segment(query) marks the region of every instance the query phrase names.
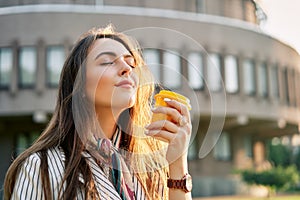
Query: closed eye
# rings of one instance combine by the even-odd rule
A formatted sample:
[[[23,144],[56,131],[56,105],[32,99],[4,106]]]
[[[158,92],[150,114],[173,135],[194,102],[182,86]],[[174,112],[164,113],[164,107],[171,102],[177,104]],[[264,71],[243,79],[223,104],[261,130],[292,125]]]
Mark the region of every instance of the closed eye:
[[[129,55],[125,56],[124,55],[124,60],[127,64],[133,68],[137,67],[136,66],[136,62],[133,56]]]
[[[100,66],[107,66],[114,65],[116,63],[121,61],[121,60],[131,67],[134,68],[136,67],[136,61],[134,57],[130,54],[128,55],[124,55],[117,57],[116,54],[115,54],[108,52],[103,52],[105,53],[101,53],[101,55],[97,57],[99,58],[100,56]]]
[[[113,65],[114,63],[114,61],[110,61],[112,62],[103,62],[99,64],[102,66]]]

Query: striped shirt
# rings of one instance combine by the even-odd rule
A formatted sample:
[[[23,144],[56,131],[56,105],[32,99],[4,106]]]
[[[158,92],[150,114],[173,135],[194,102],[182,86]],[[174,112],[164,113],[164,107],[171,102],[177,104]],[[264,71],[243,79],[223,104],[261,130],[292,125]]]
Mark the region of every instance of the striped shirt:
[[[42,188],[41,171],[40,167],[41,163],[41,159],[39,153],[35,153],[27,158],[20,171],[17,177],[13,193],[11,199],[20,199],[24,200],[33,199],[45,199]],[[58,147],[47,150],[47,156],[50,182],[52,195],[54,199],[58,199],[58,194],[61,183],[63,178],[64,170],[64,163],[65,157],[64,153],[61,148]],[[111,182],[108,179],[102,170],[97,164],[91,156],[86,158],[90,166],[97,190],[101,199],[110,200],[122,200]],[[147,199],[144,191],[138,179],[134,175],[133,180],[134,186],[135,198],[139,200]],[[80,188],[77,192],[77,200],[85,199],[85,195],[84,188]],[[79,177],[79,179],[83,181],[83,179]]]
[[[34,153],[26,159],[24,163],[21,168],[16,180],[15,185],[11,199],[17,200],[40,199],[45,199],[43,192],[42,186],[41,171],[41,158],[38,153]],[[48,150],[47,153],[48,169],[51,188],[52,196],[54,199],[58,199],[59,189],[61,185],[65,169],[65,155],[63,151],[60,147],[56,147]],[[111,200],[121,200],[121,198],[114,186],[101,169],[92,157],[91,155],[86,152],[82,153],[87,160],[90,167],[92,174],[100,199]],[[145,200],[147,199],[143,188],[136,176],[133,176],[133,183],[134,187],[135,199],[140,200]],[[79,188],[77,191],[77,200],[85,199],[85,192],[84,188]],[[120,138],[120,134],[115,134],[113,140],[114,144],[118,146]],[[79,181],[83,182],[83,178],[79,176]]]

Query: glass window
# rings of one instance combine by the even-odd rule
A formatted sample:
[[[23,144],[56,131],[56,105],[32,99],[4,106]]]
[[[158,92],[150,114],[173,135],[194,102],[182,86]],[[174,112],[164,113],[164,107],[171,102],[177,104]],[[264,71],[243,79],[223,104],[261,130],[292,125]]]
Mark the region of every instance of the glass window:
[[[199,53],[193,52],[188,55],[188,77],[189,85],[194,89],[201,89],[204,87],[203,74],[203,64],[202,55]]]
[[[256,92],[255,73],[255,64],[253,60],[249,59],[245,59],[243,63],[243,72],[244,86],[244,90],[245,94],[250,95],[254,95]]]
[[[181,66],[179,54],[175,52],[169,52],[165,51],[163,55],[163,80],[164,86],[165,86],[172,89],[179,88],[181,84]]]
[[[197,139],[199,138],[195,138],[191,143],[189,146],[188,153],[188,159],[191,160],[196,159],[197,157],[198,152],[198,148]]]
[[[267,64],[263,62],[264,63],[260,63],[258,67],[258,83],[259,95],[262,97],[267,97],[268,95],[268,77],[267,68]]]
[[[19,82],[21,87],[33,87],[35,83],[36,79],[37,59],[37,53],[35,48],[33,47],[23,47],[20,49],[19,56]]]
[[[47,48],[47,53],[46,57],[47,63],[46,68],[47,66],[47,84],[50,86],[57,86],[59,82],[60,74],[64,63],[65,57],[65,50],[63,46],[52,46]]]
[[[207,68],[207,79],[208,87],[210,91],[220,91],[222,87],[222,83],[221,68],[221,57],[219,54],[215,53],[210,53],[208,57]]]
[[[226,132],[222,132],[222,133],[219,137],[217,142],[214,148],[214,157],[219,160],[230,160],[231,156],[230,143],[230,137],[228,133]],[[216,136],[218,135],[217,133]]]
[[[239,88],[238,79],[238,64],[237,59],[235,56],[231,55],[227,55],[224,60],[225,66],[224,72],[225,78],[225,83],[226,91],[229,93],[235,93],[237,92]]]
[[[159,82],[161,78],[160,75],[160,64],[159,51],[154,49],[145,49],[143,52],[144,58],[147,65],[154,76],[154,77],[158,83]]]
[[[16,148],[16,152],[18,156],[19,155],[27,148],[28,148],[28,139],[26,135],[24,134],[19,134],[17,138]]]
[[[25,150],[29,147],[30,147],[33,142],[38,138],[39,134],[38,132],[33,132],[29,133],[24,133],[18,134],[17,138],[16,139],[16,154],[19,155]]]
[[[204,0],[196,0],[196,8],[197,10],[196,11],[200,13],[206,12],[205,11],[205,5]]]
[[[245,152],[246,156],[251,158],[253,155],[252,145],[252,141],[251,136],[247,135],[244,137],[244,144]]]
[[[277,65],[275,65],[271,68],[270,73],[270,90],[271,88],[270,92],[271,96],[277,98],[279,97],[279,91],[278,74],[278,69]]]
[[[300,107],[300,91],[299,93],[300,89],[300,73],[296,71],[295,74],[295,94],[296,102],[296,106]]]
[[[290,90],[288,82],[289,76],[288,70],[286,67],[283,71],[283,86],[284,90],[282,91],[284,91],[283,96],[284,94],[284,99],[287,105],[290,105],[290,95],[289,97]]]
[[[288,79],[289,87],[290,103],[292,103],[289,105],[293,106],[296,106],[296,90],[295,81],[296,75],[295,77],[295,72],[294,68],[291,68],[289,71],[289,75]]]
[[[6,88],[9,86],[11,78],[12,73],[13,59],[13,53],[11,48],[0,48],[0,88]]]

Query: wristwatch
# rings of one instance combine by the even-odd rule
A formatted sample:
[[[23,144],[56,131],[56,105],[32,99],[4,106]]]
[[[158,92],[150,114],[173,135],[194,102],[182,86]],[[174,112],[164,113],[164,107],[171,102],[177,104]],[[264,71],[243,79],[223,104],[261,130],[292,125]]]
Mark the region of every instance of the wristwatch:
[[[192,188],[192,178],[189,174],[185,174],[182,178],[183,179],[178,180],[170,179],[170,177],[167,181],[167,187],[169,188],[176,189],[180,189],[184,191],[185,193],[190,192],[191,192]]]

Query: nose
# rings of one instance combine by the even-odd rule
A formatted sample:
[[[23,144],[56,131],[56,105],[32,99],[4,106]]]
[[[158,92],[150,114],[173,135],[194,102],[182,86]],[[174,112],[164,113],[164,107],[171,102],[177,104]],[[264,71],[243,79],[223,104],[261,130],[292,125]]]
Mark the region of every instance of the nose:
[[[130,75],[130,74],[132,71],[132,67],[125,61],[123,56],[119,58],[120,60],[120,68],[119,75],[123,76],[126,75]]]

